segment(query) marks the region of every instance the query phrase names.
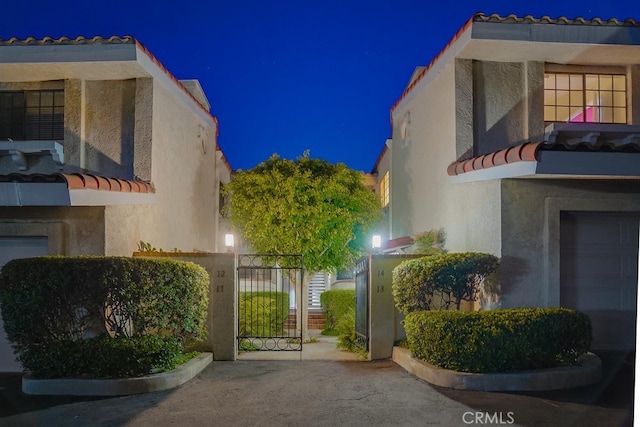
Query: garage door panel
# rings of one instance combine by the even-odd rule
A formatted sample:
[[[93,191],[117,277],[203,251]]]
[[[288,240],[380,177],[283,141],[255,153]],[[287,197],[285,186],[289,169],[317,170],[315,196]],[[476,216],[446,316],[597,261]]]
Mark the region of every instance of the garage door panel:
[[[631,280],[631,281],[636,280],[636,285],[637,287],[638,267],[638,257],[631,255],[621,256],[621,278]]]
[[[585,278],[594,277],[613,278],[618,279],[622,277],[622,266],[623,262],[621,257],[617,255],[595,254],[590,253],[586,254],[578,251],[574,251],[570,253],[564,254],[560,257],[565,261],[565,268],[562,273],[562,277],[570,277]]]
[[[611,236],[620,236],[620,223],[606,222],[604,224],[598,216],[586,214],[580,214],[579,218],[574,224],[574,229],[565,229],[561,236],[564,238],[571,238],[579,247],[592,244],[598,245],[604,242],[611,242]],[[617,238],[614,243],[620,243]]]
[[[604,309],[605,310],[626,310],[635,311],[636,306],[635,299],[636,289],[609,289],[597,288],[593,289],[577,288],[563,288],[561,292],[561,299],[563,302],[563,306],[572,308],[581,311]]]
[[[635,348],[636,325],[635,312],[627,311],[611,311],[604,310],[600,311],[589,311],[585,313],[590,317],[592,323],[594,342],[593,348],[602,349],[631,349]]]
[[[640,214],[592,213],[563,213],[561,215],[560,250],[560,302],[562,306],[582,311],[589,315],[593,326],[593,349],[629,350],[635,348],[635,320],[637,309],[638,263],[638,236],[640,220]]]

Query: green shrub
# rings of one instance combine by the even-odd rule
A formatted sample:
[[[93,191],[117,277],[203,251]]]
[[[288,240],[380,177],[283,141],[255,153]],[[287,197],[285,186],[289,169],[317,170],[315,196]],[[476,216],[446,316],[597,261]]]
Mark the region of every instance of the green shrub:
[[[282,292],[243,292],[239,293],[239,336],[258,337],[283,336],[284,328],[290,311],[289,302],[289,294]]]
[[[180,355],[185,341],[199,340],[205,337],[209,282],[206,270],[194,264],[174,260],[114,257],[40,257],[14,260],[6,264],[0,273],[0,303],[6,334],[24,367],[39,377],[60,377],[69,376],[112,377],[145,375],[156,370],[172,369],[185,355]]]
[[[40,257],[12,260],[4,266],[0,274],[0,302],[5,330],[18,353],[26,346],[59,340],[74,341],[93,334],[104,335],[108,333],[117,338],[153,335],[175,336],[181,344],[185,339],[201,339],[205,336],[209,281],[205,270],[195,264],[172,260],[116,257]]]
[[[462,301],[475,301],[485,277],[492,273],[498,268],[499,262],[498,258],[490,254],[471,252],[463,253],[442,253],[402,262],[393,270],[392,291],[397,308],[405,314],[417,311],[444,309],[454,306],[459,309]]]
[[[338,333],[338,343],[336,347],[350,351],[354,351],[358,348],[355,327],[355,309],[344,314],[337,323],[335,329]]]
[[[324,331],[329,332],[335,330],[338,322],[347,313],[355,310],[355,290],[330,290],[321,293],[320,298],[321,303],[325,318]]]
[[[442,229],[434,229],[419,233],[413,237],[413,243],[415,246],[414,253],[427,256],[445,252],[447,252],[444,248],[446,237],[445,231]]]
[[[591,343],[591,324],[587,315],[576,311],[562,308],[521,308],[474,312],[468,312],[437,310],[409,313],[404,320],[409,348],[415,357],[440,367],[465,372],[505,372],[544,368],[576,364],[582,354],[588,351]]]
[[[50,341],[37,345],[29,346],[19,355],[19,359],[25,368],[34,376],[38,378],[54,378],[73,377],[106,378],[136,377],[173,369],[183,361],[182,348],[176,338],[165,338],[153,336],[144,336],[132,338],[121,338],[99,337],[75,341],[63,340]]]

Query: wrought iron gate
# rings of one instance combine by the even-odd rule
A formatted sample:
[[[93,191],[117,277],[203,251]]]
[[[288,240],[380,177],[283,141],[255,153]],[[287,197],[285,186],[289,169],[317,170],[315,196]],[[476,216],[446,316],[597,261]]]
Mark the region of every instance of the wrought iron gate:
[[[356,298],[355,321],[356,344],[365,351],[369,351],[369,279],[370,257],[363,257],[356,263],[356,275],[355,279],[356,287]]]
[[[302,322],[302,292],[300,291],[303,277],[302,257],[297,255],[238,254],[237,269],[238,303],[238,351],[301,351],[303,339]]]

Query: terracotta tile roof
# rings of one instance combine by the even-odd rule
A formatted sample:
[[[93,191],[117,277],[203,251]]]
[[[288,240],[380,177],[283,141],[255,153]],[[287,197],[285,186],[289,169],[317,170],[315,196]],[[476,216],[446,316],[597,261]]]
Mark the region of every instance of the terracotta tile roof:
[[[403,236],[395,239],[391,239],[383,243],[382,248],[384,250],[390,250],[409,246],[413,245],[414,241],[411,236]]]
[[[25,174],[13,173],[6,175],[0,175],[0,182],[42,183],[66,183],[69,190],[80,190],[89,189],[107,191],[133,193],[156,193],[153,184],[140,181],[112,178],[89,174],[74,173],[72,174],[59,173],[53,174]]]
[[[540,151],[563,151],[586,152],[609,152],[632,153],[640,153],[640,139],[633,142],[622,143],[604,142],[606,143],[589,142],[584,141],[577,143],[570,143],[566,141],[555,142],[551,143],[547,142],[530,142],[510,147],[494,152],[479,156],[466,160],[457,161],[450,164],[447,169],[448,176],[454,176],[469,172],[503,165],[523,161],[529,161],[534,162],[539,160],[538,155]]]
[[[395,102],[391,108],[392,112],[398,105],[429,71],[433,66],[444,54],[474,22],[486,22],[528,24],[576,25],[615,26],[636,27],[640,27],[640,22],[631,18],[621,21],[615,18],[604,20],[597,17],[590,19],[579,17],[571,19],[565,17],[553,18],[546,16],[540,18],[536,18],[531,15],[521,17],[511,14],[507,16],[502,16],[498,14],[494,14],[486,15],[482,12],[478,12],[471,17],[456,33],[443,49],[432,59],[428,66],[424,67],[403,92],[399,99]]]
[[[615,18],[604,20],[597,17],[590,19],[586,19],[582,17],[571,19],[563,16],[558,18],[553,18],[546,16],[536,18],[531,15],[527,15],[523,17],[519,17],[513,14],[507,16],[503,16],[496,14],[486,15],[482,13],[476,13],[473,18],[475,21],[484,22],[518,23],[533,24],[548,24],[571,25],[598,25],[621,26],[640,26],[640,22],[631,18],[621,21]]]
[[[56,38],[47,36],[40,39],[33,37],[29,37],[25,39],[21,39],[14,37],[7,39],[0,39],[0,45],[63,45],[86,44],[135,44],[136,42],[132,36],[126,36],[122,37],[118,36],[112,36],[108,38],[97,36],[89,38],[83,36],[79,36],[75,38],[64,37]]]

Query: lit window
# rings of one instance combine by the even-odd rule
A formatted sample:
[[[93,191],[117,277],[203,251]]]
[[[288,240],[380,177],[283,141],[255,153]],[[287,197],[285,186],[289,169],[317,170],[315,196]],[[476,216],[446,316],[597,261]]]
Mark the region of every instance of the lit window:
[[[379,184],[380,196],[381,203],[382,207],[386,207],[389,203],[389,172],[387,171],[384,175]]]
[[[64,91],[60,90],[40,90],[42,91],[0,92],[0,140],[12,139],[17,140],[64,140]]]
[[[544,88],[544,120],[548,122],[581,122],[604,123],[627,123],[626,96],[626,75],[610,74],[545,73]]]

